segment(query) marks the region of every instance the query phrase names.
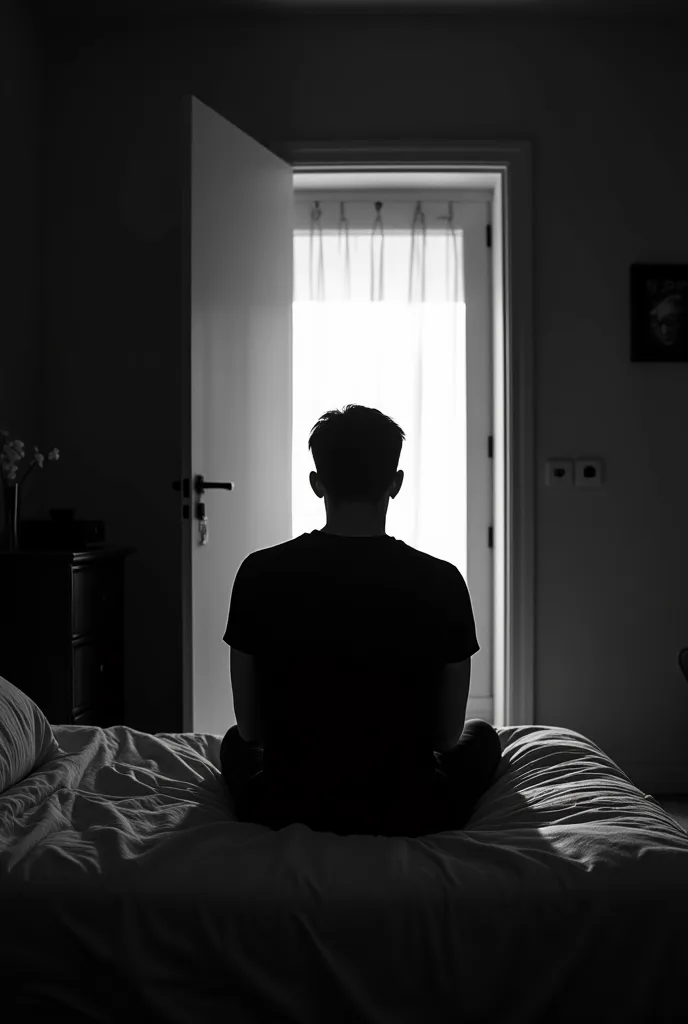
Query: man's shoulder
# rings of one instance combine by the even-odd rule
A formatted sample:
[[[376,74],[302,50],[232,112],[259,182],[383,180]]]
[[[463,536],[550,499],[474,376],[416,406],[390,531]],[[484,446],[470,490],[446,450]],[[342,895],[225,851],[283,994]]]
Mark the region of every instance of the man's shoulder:
[[[454,564],[446,560],[430,554],[421,550],[399,542],[404,546],[407,556],[415,562],[418,566],[427,571],[437,575],[450,576],[455,574],[459,571]]]
[[[463,582],[463,577],[456,565],[444,559],[406,544],[401,541],[397,541],[399,548],[399,560],[402,564],[404,577],[417,580],[419,584],[426,584],[432,594],[440,594],[446,591],[451,594],[458,583]]]
[[[243,565],[253,570],[269,568],[273,566],[295,564],[299,558],[304,558],[310,550],[310,545],[304,542],[304,538],[308,538],[309,534],[303,534],[298,537],[267,547],[254,550],[244,560]]]
[[[310,562],[321,567],[326,551],[320,543],[319,531],[312,531],[278,544],[255,550],[243,560],[247,570],[263,572],[278,569],[284,571],[297,570]],[[383,561],[403,566],[405,577],[414,576],[420,579],[426,579],[436,585],[442,582],[449,584],[462,574],[453,563],[418,549],[392,536],[386,536],[387,544],[380,552]]]

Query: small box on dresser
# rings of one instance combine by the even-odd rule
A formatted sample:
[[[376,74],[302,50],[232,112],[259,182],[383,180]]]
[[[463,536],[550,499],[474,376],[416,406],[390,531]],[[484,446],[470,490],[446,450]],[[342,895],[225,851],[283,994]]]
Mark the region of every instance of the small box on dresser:
[[[104,546],[84,551],[24,550],[0,554],[0,674],[22,690],[35,701],[52,724],[87,724],[105,727],[125,723],[124,690],[124,574],[126,557],[134,549],[115,546]]]

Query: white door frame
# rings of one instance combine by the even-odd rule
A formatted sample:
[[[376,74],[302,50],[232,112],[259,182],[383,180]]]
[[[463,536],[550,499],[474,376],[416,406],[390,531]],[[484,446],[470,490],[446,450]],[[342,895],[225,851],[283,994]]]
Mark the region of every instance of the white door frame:
[[[274,149],[298,171],[356,171],[461,172],[463,188],[482,188],[492,194],[493,375],[493,526],[493,668],[494,726],[534,724],[534,544],[535,486],[532,259],[532,165],[530,141],[466,141],[468,142],[295,142]]]

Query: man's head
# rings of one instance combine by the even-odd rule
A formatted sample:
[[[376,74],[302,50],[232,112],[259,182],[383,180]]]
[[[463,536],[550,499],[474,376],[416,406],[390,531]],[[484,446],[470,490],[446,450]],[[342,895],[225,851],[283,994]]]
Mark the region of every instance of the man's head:
[[[389,498],[395,498],[401,487],[404,474],[397,467],[405,434],[396,422],[376,409],[355,405],[347,405],[341,410],[331,410],[322,415],[311,431],[309,443],[317,471],[310,474],[311,485],[317,496],[325,499],[329,519],[331,513],[344,513],[348,510],[385,515]]]

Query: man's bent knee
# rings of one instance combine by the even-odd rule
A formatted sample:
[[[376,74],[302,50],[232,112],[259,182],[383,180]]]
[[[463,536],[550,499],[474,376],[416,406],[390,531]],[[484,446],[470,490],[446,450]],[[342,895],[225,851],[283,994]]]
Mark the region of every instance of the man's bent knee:
[[[501,741],[498,733],[494,726],[484,720],[475,718],[467,721],[464,726],[464,731],[477,738],[490,749],[497,761],[501,756]]]

